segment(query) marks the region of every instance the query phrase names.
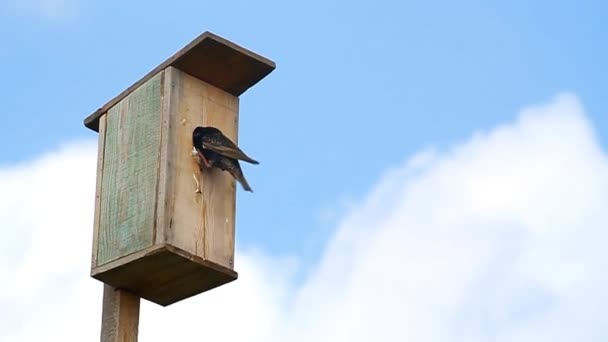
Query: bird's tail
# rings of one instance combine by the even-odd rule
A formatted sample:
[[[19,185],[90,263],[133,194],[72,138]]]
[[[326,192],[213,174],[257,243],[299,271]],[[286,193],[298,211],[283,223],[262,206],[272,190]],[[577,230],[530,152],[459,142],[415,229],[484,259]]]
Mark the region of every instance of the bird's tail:
[[[241,185],[245,191],[253,192],[252,188],[251,188],[246,179],[240,167],[238,167],[233,170],[231,170],[232,175]]]
[[[237,179],[241,184],[245,191],[253,192],[252,188],[250,186],[242,173],[242,171]]]

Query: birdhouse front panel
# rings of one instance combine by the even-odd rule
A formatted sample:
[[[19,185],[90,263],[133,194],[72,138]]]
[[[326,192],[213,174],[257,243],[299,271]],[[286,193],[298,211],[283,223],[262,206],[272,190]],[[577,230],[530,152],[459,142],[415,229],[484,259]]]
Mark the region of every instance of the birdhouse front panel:
[[[192,155],[192,133],[197,126],[215,126],[236,143],[237,139],[238,115],[238,97],[232,95],[173,67],[165,69],[165,105],[167,112],[163,136],[166,140],[162,147],[161,183],[159,213],[161,214],[159,227],[164,227],[164,241],[187,252],[226,267],[233,268],[234,256],[235,229],[236,183],[228,173],[215,168],[201,171]]]

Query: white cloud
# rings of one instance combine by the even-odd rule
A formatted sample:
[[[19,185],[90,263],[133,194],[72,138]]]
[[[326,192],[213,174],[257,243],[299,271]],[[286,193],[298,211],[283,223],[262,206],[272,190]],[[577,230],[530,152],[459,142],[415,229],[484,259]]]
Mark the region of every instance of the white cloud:
[[[330,245],[317,272],[298,294],[295,313],[288,316],[288,330],[304,339],[343,341],[398,340],[433,341],[544,341],[601,340],[608,332],[596,319],[603,316],[599,310],[608,298],[603,294],[608,278],[603,271],[606,258],[602,243],[608,221],[608,164],[576,99],[564,94],[549,104],[525,110],[516,122],[476,136],[445,154],[424,152],[414,157],[406,167],[389,172],[367,201],[344,221]],[[308,329],[302,329],[302,322],[308,322]]]
[[[290,282],[293,260],[267,256],[263,252],[239,251],[237,258],[238,281],[166,308],[143,302],[139,332],[141,341],[193,340],[252,341],[469,341],[605,341],[608,337],[602,310],[608,303],[607,254],[604,249],[608,219],[608,162],[576,97],[562,94],[546,104],[525,109],[515,122],[483,132],[445,152],[422,151],[400,167],[389,171],[365,200],[342,219],[313,272],[299,287]],[[0,341],[31,341],[51,338],[79,341],[98,339],[102,287],[88,276],[96,147],[92,143],[81,147],[69,147],[54,155],[0,171],[0,222],[4,228],[0,246],[0,266],[8,276],[0,284]],[[74,326],[75,315],[81,323]]]

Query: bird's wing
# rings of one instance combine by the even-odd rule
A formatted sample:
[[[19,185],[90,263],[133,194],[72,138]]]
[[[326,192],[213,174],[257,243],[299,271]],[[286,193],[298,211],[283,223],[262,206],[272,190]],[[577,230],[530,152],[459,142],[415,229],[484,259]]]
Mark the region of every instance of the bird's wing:
[[[229,139],[222,135],[216,135],[211,139],[203,139],[202,146],[217,153],[230,158],[242,160],[251,163],[256,164],[260,164],[255,160],[248,156],[235,144]]]

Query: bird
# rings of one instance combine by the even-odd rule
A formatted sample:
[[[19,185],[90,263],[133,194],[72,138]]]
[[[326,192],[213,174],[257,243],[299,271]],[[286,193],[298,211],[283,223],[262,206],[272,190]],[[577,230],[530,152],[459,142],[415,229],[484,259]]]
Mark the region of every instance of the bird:
[[[197,126],[193,132],[193,145],[199,152],[204,149],[208,149],[227,157],[234,159],[241,160],[253,164],[259,164],[259,162],[248,156],[233,142],[228,138],[218,129],[211,126],[205,127]]]
[[[254,192],[246,180],[239,164],[239,159],[254,164],[259,164],[259,162],[245,154],[237,145],[228,138],[218,129],[214,127],[205,127],[197,126],[193,132],[193,154],[196,158],[201,170],[205,167],[215,167],[228,172],[239,182],[246,191]]]

